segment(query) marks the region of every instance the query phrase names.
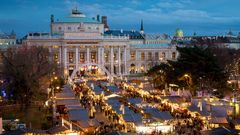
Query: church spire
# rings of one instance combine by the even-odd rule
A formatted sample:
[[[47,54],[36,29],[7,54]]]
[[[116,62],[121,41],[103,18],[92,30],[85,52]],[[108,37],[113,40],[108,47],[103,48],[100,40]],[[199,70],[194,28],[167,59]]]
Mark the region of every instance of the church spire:
[[[143,20],[141,20],[141,24],[140,33],[143,34],[144,34],[144,31]]]

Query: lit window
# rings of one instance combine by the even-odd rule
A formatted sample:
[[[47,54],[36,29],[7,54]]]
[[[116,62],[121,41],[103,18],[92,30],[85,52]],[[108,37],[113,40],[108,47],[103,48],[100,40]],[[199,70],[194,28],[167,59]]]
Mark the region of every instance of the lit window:
[[[145,53],[143,51],[141,54],[141,59],[142,61],[145,60]]]
[[[152,58],[152,53],[150,52],[148,52],[148,59],[151,60]]]
[[[162,52],[162,54],[161,58],[164,59],[166,58],[166,56],[165,52]]]
[[[172,59],[174,59],[175,61],[176,57],[176,53],[174,51],[172,54]]]
[[[58,54],[56,52],[54,55],[54,61],[57,62],[58,60]]]
[[[80,54],[80,61],[82,64],[85,60],[84,53],[82,51]]]
[[[131,52],[131,60],[135,60],[135,52]]]
[[[69,63],[73,63],[74,52],[73,54],[73,52],[69,52]]]
[[[105,62],[109,62],[109,54],[107,53],[105,53]]]

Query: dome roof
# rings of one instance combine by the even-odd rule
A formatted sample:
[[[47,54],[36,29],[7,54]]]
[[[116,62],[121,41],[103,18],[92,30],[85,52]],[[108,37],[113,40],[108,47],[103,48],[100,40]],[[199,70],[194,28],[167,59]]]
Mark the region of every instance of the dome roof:
[[[184,35],[182,30],[179,28],[177,28],[175,34],[176,37],[183,37],[183,35]]]

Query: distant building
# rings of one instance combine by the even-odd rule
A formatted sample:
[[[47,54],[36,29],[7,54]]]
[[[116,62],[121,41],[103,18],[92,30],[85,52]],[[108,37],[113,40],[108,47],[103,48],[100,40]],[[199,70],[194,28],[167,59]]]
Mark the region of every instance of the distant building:
[[[179,28],[177,28],[174,36],[177,38],[181,38],[185,36],[184,35],[183,31]]]
[[[223,36],[205,36],[207,35],[200,36],[195,33],[194,32],[193,36],[185,36],[181,37],[182,33],[181,35],[182,31],[179,29],[177,29],[176,32],[175,36],[172,41],[172,44],[184,46],[199,45],[214,47],[223,48],[240,49],[240,33],[238,33],[238,35],[233,33],[231,30]]]
[[[0,33],[0,45],[15,45],[16,43],[16,35],[14,31],[13,30],[10,34],[2,33]]]
[[[1,32],[0,35],[0,67],[2,66],[3,62],[3,53],[5,53],[8,48],[14,46],[18,45],[17,44],[16,35],[14,31],[13,31],[9,34],[8,34]],[[2,71],[0,69],[0,79],[1,77],[1,75]],[[1,69],[3,68],[0,68]]]
[[[29,33],[23,41],[23,44],[34,46],[43,46],[49,49],[49,51],[53,54],[51,59],[55,61],[64,68],[64,72],[65,76],[69,76],[73,73],[80,71],[84,71],[89,68],[100,69],[111,76],[119,76],[145,72],[154,65],[162,62],[166,62],[166,60],[176,60],[178,53],[175,46],[171,46],[169,37],[166,35],[152,35],[144,33],[143,21],[141,21],[140,31],[130,30],[115,30],[110,28],[107,22],[107,17],[103,16],[100,21],[100,16],[98,15],[96,19],[86,17],[83,13],[76,9],[74,9],[69,16],[63,18],[55,19],[53,15],[51,15],[51,33]]]

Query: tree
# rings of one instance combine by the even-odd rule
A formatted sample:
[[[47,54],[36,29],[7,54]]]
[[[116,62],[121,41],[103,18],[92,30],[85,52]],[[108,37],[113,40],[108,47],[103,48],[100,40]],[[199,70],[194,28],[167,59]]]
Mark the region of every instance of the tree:
[[[220,91],[226,88],[227,77],[225,73],[224,72],[223,68],[221,68],[211,49],[209,48],[199,47],[196,46],[192,47],[187,47],[183,48],[177,47],[178,52],[179,50],[180,56],[177,60],[178,61],[169,61],[170,65],[172,65],[177,73],[179,78],[180,77],[187,73],[191,75],[191,77],[193,85],[193,90],[196,91],[198,86],[198,89],[200,89],[200,83],[204,85],[205,89],[217,89]]]
[[[50,62],[49,59],[49,54],[48,49],[42,47],[38,47],[34,46],[33,47],[25,46],[20,46],[22,47],[17,47],[9,48],[5,54],[3,56],[3,73],[8,85],[7,90],[7,94],[8,98],[12,99],[21,104],[21,108],[27,109],[30,106],[31,102],[44,92],[39,88],[42,88],[42,84],[43,80],[48,80],[49,76],[56,68],[55,64]],[[49,84],[45,84],[47,88]]]
[[[168,84],[172,83],[176,84],[180,87],[187,87],[191,89],[193,94],[195,94],[196,90],[210,90],[217,89],[221,94],[226,88],[227,76],[224,71],[219,64],[214,54],[210,48],[193,46],[194,47],[177,47],[177,49],[180,54],[180,55],[177,60],[178,61],[168,61],[168,63],[158,65],[152,68],[148,71],[148,75],[152,76],[154,84],[158,87],[158,86],[163,87],[163,84],[167,83]]]
[[[157,87],[161,89],[165,88],[165,84],[173,83],[174,82],[173,75],[174,77],[173,67],[167,63],[162,63],[159,65],[157,65],[148,70],[147,75],[152,77],[153,79],[153,80],[154,87]]]

